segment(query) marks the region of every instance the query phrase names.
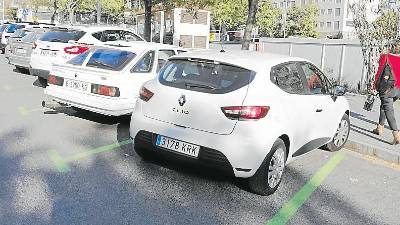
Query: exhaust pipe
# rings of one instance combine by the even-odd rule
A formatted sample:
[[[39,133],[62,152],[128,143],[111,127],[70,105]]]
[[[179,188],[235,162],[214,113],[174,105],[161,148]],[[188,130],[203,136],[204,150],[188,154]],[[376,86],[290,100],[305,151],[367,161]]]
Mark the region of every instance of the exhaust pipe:
[[[60,107],[61,107],[65,106],[53,100],[47,101],[43,100],[41,104],[42,104],[42,107],[50,109],[55,110]]]

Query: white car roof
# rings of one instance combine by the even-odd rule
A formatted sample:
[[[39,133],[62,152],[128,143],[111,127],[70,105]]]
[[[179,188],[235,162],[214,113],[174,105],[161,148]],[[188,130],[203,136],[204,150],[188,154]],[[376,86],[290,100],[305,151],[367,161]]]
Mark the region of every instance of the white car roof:
[[[151,42],[139,41],[133,41],[129,42],[125,41],[114,41],[110,43],[103,43],[105,44],[99,46],[95,46],[95,48],[99,48],[104,47],[110,48],[123,49],[131,51],[138,53],[138,52],[142,52],[146,50],[170,49],[184,50],[183,49],[183,48],[177,46],[165,44]]]
[[[308,61],[308,60],[300,58],[277,54],[244,50],[225,50],[225,52],[221,52],[220,50],[201,50],[185,53],[171,57],[172,59],[175,58],[195,58],[208,60],[215,61],[238,66],[244,68],[251,70],[256,71],[277,65],[285,62],[296,61]]]

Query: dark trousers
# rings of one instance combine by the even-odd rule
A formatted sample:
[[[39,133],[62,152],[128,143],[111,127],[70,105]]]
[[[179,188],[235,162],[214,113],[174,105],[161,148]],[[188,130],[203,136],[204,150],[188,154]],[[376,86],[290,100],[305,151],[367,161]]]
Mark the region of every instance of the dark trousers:
[[[379,96],[381,101],[380,112],[379,123],[380,125],[384,125],[387,118],[390,129],[394,131],[398,131],[398,129],[394,113],[394,108],[393,104],[396,100],[400,99],[400,89],[394,88],[392,88],[389,92],[385,93],[380,93]]]

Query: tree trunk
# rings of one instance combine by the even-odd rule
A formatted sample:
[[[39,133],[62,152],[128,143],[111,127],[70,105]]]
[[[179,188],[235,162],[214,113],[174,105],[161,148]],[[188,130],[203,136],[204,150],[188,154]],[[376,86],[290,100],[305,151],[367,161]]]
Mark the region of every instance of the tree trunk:
[[[144,38],[146,41],[150,41],[151,37],[151,29],[152,9],[152,0],[146,0],[144,1],[145,11],[145,16],[144,33]]]
[[[100,24],[101,22],[101,5],[100,0],[97,0],[96,5],[96,9],[97,13],[96,17],[97,21],[96,20],[97,24]]]
[[[51,23],[54,23],[55,22],[55,18],[57,14],[58,7],[57,0],[53,0],[53,5],[54,9],[53,13],[51,17]]]
[[[74,10],[72,7],[68,9],[69,15],[69,20],[70,24],[73,24],[74,22]]]
[[[258,3],[258,0],[248,0],[248,15],[246,23],[246,26],[244,34],[242,46],[242,50],[249,50],[249,47],[251,39],[251,34],[256,21],[256,15]]]

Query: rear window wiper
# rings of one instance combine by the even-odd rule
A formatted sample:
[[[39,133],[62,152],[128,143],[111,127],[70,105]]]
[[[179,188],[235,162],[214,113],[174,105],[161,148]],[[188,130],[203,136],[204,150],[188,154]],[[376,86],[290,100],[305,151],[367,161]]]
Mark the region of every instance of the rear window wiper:
[[[65,40],[57,39],[50,39],[49,42],[65,42]]]
[[[203,84],[199,84],[195,83],[185,82],[185,86],[189,88],[199,88],[213,90],[219,89],[215,87],[210,85]]]
[[[114,69],[114,66],[111,65],[103,62],[97,61],[99,60],[91,59],[90,62],[89,66],[90,65],[94,65],[94,66],[96,65],[112,69]]]

